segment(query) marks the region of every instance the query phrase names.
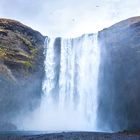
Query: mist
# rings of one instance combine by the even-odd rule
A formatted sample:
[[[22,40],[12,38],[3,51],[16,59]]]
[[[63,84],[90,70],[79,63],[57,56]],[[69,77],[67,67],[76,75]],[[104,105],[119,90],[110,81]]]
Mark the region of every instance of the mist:
[[[0,17],[9,18],[17,20],[41,32],[42,34],[50,36],[61,36],[68,37],[73,36],[71,37],[82,35],[80,34],[87,33],[96,32],[110,26],[115,23],[128,18],[131,17],[140,15],[139,2],[139,0],[128,0],[126,1],[116,0],[73,0],[69,1],[65,0],[36,0],[38,1],[30,0],[27,1],[23,0],[0,0]]]
[[[43,103],[44,108],[40,107],[33,112],[26,112],[26,115],[17,116],[19,117],[17,118],[16,119],[16,124],[19,130],[34,131],[53,131],[51,132],[60,131],[79,131],[77,130],[86,131],[91,131],[92,129],[92,128],[89,123],[88,125],[84,117],[79,115],[79,112],[75,111],[76,110],[66,108],[66,107],[62,110],[57,110],[56,107],[52,107],[46,108],[45,104]],[[79,119],[76,119],[77,118]]]

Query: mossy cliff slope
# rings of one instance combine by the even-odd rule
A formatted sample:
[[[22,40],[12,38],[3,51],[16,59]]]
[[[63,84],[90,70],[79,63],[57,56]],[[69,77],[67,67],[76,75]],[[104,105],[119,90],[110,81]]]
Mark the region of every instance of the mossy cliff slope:
[[[103,30],[99,33],[101,52],[101,60],[99,80],[99,112],[98,116],[99,120],[99,125],[106,129],[110,128],[113,130],[117,130],[140,129],[140,17],[134,17],[129,19],[128,19],[116,24],[109,28]]]
[[[41,92],[41,86],[43,74],[43,63],[44,59],[43,52],[43,45],[45,37],[43,36],[38,32],[16,21],[7,19],[0,19],[0,120],[4,120],[6,121],[12,118],[11,117],[11,116],[15,116],[16,114],[20,113],[24,110],[26,110],[30,109],[35,105],[37,105]]]

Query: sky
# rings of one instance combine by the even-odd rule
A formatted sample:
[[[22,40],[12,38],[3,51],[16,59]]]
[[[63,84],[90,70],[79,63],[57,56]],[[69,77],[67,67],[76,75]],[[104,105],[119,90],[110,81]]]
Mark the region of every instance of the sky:
[[[0,0],[0,17],[4,18],[8,18],[17,20],[27,25],[36,30],[40,31],[43,35],[52,36],[56,36],[71,37],[78,36],[85,33],[95,33],[101,30],[114,24],[115,23],[133,16],[139,16],[140,14],[140,0]]]

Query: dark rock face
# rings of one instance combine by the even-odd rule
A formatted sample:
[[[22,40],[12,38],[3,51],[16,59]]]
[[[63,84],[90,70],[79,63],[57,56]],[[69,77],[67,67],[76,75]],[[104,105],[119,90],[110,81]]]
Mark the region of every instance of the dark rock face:
[[[21,113],[26,110],[30,110],[39,103],[39,98],[41,95],[41,88],[42,80],[44,72],[43,67],[44,56],[43,53],[44,49],[43,48],[45,37],[43,36],[38,32],[16,21],[12,20],[4,19],[0,19],[0,120],[2,121],[9,122],[12,118],[11,116],[15,117],[17,114]]]
[[[140,128],[140,17],[134,17],[116,24],[111,27],[107,29],[102,30],[99,34],[101,45],[101,63],[100,67],[99,88],[99,111],[98,115],[99,119],[98,125],[104,129],[112,128],[110,129],[115,131],[119,130],[128,129],[136,129]]]

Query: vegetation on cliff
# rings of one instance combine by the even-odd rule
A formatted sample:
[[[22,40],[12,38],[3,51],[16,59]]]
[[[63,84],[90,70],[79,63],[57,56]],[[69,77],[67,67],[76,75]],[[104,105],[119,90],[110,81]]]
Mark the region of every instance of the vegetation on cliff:
[[[44,38],[39,32],[35,31],[28,27],[16,21],[12,20],[4,19],[0,19],[0,60],[1,64],[0,65],[6,65],[8,69],[12,72],[14,77],[18,76],[23,77],[27,76],[27,73],[30,74],[37,70],[38,64],[43,58],[40,57],[43,56],[38,54],[42,53]],[[19,73],[21,75],[16,75]]]
[[[38,32],[26,26],[21,23],[14,20],[6,19],[0,19],[0,118],[1,122],[6,122],[10,123],[12,119],[13,116],[14,118],[17,114],[25,112],[25,111],[33,109],[38,103],[40,99],[41,92],[42,80],[44,72],[43,64],[44,60],[43,50],[44,41],[45,37]]]

